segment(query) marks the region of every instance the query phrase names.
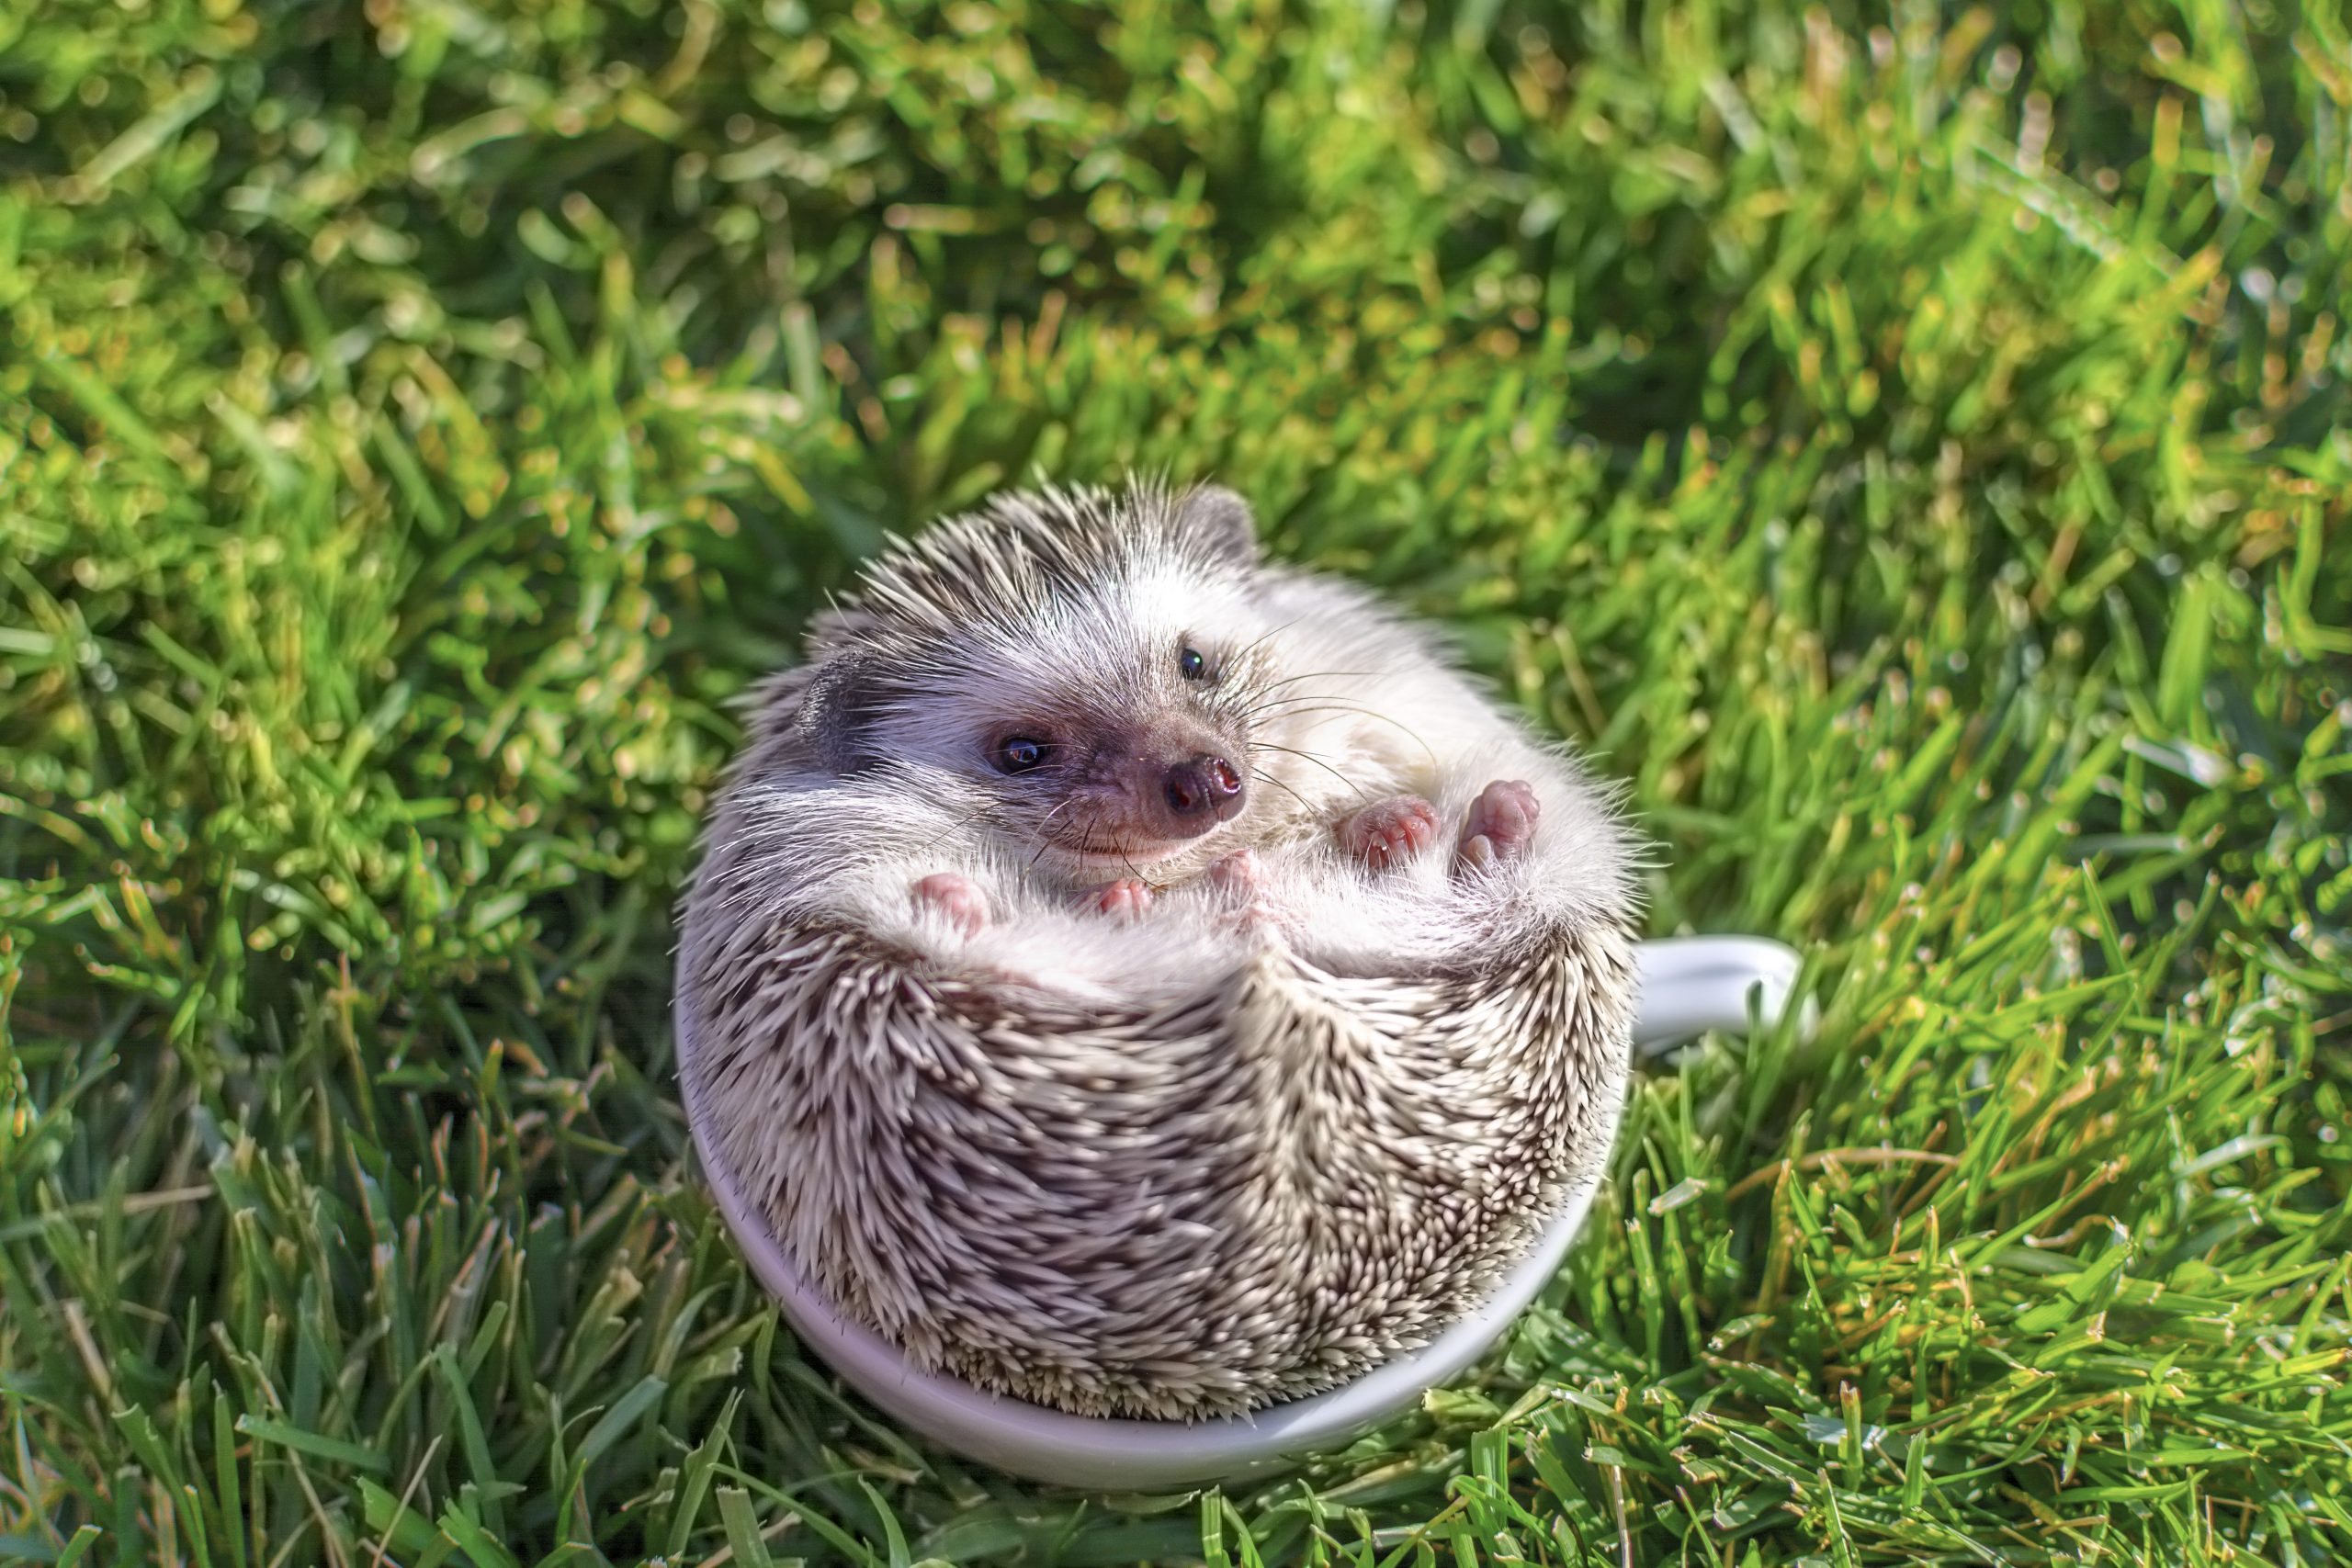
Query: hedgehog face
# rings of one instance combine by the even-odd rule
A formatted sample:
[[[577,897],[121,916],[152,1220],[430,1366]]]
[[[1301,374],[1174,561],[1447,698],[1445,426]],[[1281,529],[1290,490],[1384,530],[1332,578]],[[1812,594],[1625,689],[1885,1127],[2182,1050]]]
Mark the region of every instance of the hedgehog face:
[[[820,623],[792,727],[810,761],[832,774],[893,767],[916,789],[939,780],[956,795],[949,807],[1011,838],[1042,871],[1082,883],[1129,873],[1176,882],[1246,843],[1273,818],[1258,785],[1297,795],[1281,760],[1306,754],[1292,744],[1299,693],[1279,675],[1279,626],[1268,613],[1249,509],[1236,495],[1211,486],[1181,493],[1144,486],[1119,496],[1083,490],[1001,498],[986,513],[945,521],[868,565],[857,599]]]
[[[1250,718],[1262,698],[1254,632],[1243,601],[1196,583],[1139,576],[1105,583],[1099,593],[1019,608],[956,640],[885,727],[888,739],[969,781],[993,802],[989,820],[1077,877],[1140,874],[1224,852],[1249,832],[1257,773]]]

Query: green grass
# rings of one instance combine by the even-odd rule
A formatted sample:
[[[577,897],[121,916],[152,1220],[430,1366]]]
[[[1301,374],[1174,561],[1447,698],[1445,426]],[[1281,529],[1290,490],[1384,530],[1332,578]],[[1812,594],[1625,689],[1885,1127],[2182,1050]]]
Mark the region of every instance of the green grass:
[[[2328,1562],[2352,1554],[2352,456],[2344,322],[2352,286],[2352,34],[2332,4],[2131,0],[1879,12],[1721,0],[1160,5],[911,3],[15,0],[0,34],[0,1559],[191,1564],[667,1562]],[[687,1168],[666,1028],[670,916],[742,690],[877,538],[1035,473],[1099,479],[1128,463],[1225,478],[1259,500],[1280,551],[1361,575],[1447,622],[1538,723],[1598,749],[1666,846],[1652,929],[1764,931],[1804,945],[1826,1020],[1817,1040],[1713,1041],[1637,1085],[1610,1187],[1573,1264],[1490,1365],[1416,1416],[1285,1479],[1229,1494],[1089,1499],[1023,1487],[911,1442],[838,1390],[778,1326]]]

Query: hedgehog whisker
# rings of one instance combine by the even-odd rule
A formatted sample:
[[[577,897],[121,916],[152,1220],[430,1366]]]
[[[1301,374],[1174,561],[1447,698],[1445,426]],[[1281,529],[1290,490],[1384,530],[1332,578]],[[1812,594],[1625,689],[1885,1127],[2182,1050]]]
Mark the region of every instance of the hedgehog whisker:
[[[1248,718],[1277,708],[1284,705],[1310,701],[1344,701],[1338,694],[1295,693],[1286,694],[1273,694],[1265,696],[1242,710],[1242,716]],[[1345,671],[1319,672],[1333,675],[1345,675]],[[1273,683],[1279,685],[1291,683],[1284,682]]]
[[[1306,618],[1303,615],[1271,629],[1233,653],[1227,662],[1237,664],[1275,637]]]
[[[1366,678],[1374,673],[1371,671],[1333,670],[1308,672],[1267,682],[1261,693],[1255,694],[1260,699],[1240,708],[1236,716],[1245,724],[1280,704],[1312,697],[1315,694],[1293,694],[1287,696],[1279,694],[1282,688],[1309,680]]]
[[[1092,845],[1097,824],[1089,824],[1078,852],[1081,857],[1092,854]],[[1128,872],[1139,881],[1143,879],[1133,864],[1125,845],[1120,844],[1119,854]]]
[[[1281,688],[1307,680],[1328,678],[1342,679],[1367,676],[1373,672],[1347,671],[1322,671],[1267,682],[1263,694],[1277,694]],[[1294,694],[1289,696],[1261,694],[1261,699],[1242,708],[1239,716],[1246,719],[1279,703],[1313,695],[1309,694]]]
[[[1269,692],[1304,681],[1321,678],[1366,679],[1373,677],[1376,671],[1335,670],[1304,673],[1291,676],[1267,683],[1265,689]]]
[[[1319,713],[1350,713],[1381,720],[1403,731],[1419,744],[1428,744],[1420,735],[1400,721],[1368,705],[1353,703],[1321,694],[1302,694],[1295,696],[1276,699],[1261,706],[1260,712],[1281,709],[1288,715]]]
[[[1363,705],[1319,698],[1310,694],[1290,698],[1277,698],[1261,707],[1261,711],[1268,707],[1296,703],[1308,703],[1316,705],[1291,708],[1286,716],[1322,712],[1355,714],[1379,720],[1398,729],[1421,748],[1433,765],[1438,765],[1435,752],[1419,734],[1393,716]]]
[[[1057,846],[1067,847],[1070,844],[1070,833],[1079,829],[1073,823],[1065,823],[1053,829],[1052,840]],[[1100,823],[1088,823],[1085,828],[1083,835],[1078,843],[1077,852],[1081,854],[1092,852],[1091,846],[1094,834],[1100,828]]]
[[[1252,767],[1252,775],[1262,782],[1281,788],[1290,795],[1311,814],[1315,811],[1315,807],[1295,788],[1261,769]]]
[[[1030,865],[1034,869],[1048,849],[1060,846],[1064,829],[1052,828],[1053,818],[1078,802],[1079,796],[1074,791],[1043,818],[1036,827],[1041,840],[1036,855],[1033,856]]]
[[[939,843],[977,821],[992,816],[997,808],[994,803],[989,803],[956,822],[933,838],[915,847],[910,855],[920,855],[925,853]]]
[[[1366,798],[1366,793],[1361,786],[1323,758],[1307,751],[1282,746],[1261,740],[1253,740],[1252,745],[1259,749],[1274,751],[1295,757],[1322,768],[1360,798]]]
[[[1037,829],[1042,832],[1055,818],[1078,802],[1080,795],[1078,792],[1074,791],[1064,797],[1061,803],[1049,811],[1038,821]]]
[[[1293,693],[1292,694],[1270,695],[1250,705],[1249,712],[1259,712],[1283,705],[1307,701],[1330,701],[1337,702],[1350,700],[1339,693]],[[1322,672],[1339,676],[1347,673],[1342,671]]]

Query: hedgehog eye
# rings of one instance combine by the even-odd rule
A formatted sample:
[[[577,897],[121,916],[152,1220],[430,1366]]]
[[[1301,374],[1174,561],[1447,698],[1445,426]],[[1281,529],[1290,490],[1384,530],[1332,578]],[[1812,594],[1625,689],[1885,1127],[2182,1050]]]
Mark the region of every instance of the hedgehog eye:
[[[997,742],[991,754],[991,762],[999,772],[1008,774],[1018,774],[1032,771],[1045,762],[1050,748],[1047,742],[1025,736],[1012,736]]]
[[[1187,681],[1198,681],[1204,679],[1207,672],[1207,661],[1201,650],[1186,645],[1181,651],[1178,661],[1180,672]]]

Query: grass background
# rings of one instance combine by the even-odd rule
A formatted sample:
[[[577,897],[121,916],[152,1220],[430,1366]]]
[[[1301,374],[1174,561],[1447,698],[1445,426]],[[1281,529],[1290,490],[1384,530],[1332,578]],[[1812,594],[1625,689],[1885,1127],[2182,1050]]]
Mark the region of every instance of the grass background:
[[[2268,0],[2025,0],[2004,8],[1682,0],[982,5],[815,0],[12,0],[0,37],[0,1558],[206,1565],[592,1562],[2320,1562],[2352,1556],[2352,551],[2344,318],[2352,275],[2352,38],[2335,6]],[[1132,463],[1223,477],[1257,498],[1280,551],[1365,577],[1448,622],[1537,723],[1597,749],[1668,848],[1652,929],[1766,931],[1805,946],[1826,1018],[1817,1041],[1713,1042],[1638,1084],[1610,1188],[1572,1267],[1476,1380],[1301,1474],[1234,1494],[1086,1499],[1020,1486],[914,1445],[838,1392],[778,1328],[687,1170],[665,1023],[670,916],[741,690],[877,538],[1035,473],[1097,479]]]

